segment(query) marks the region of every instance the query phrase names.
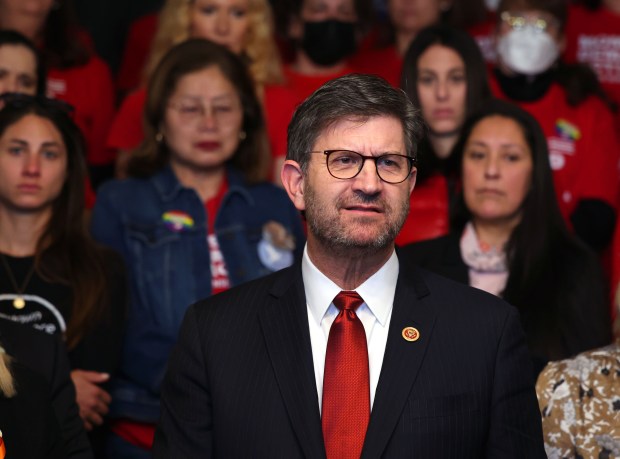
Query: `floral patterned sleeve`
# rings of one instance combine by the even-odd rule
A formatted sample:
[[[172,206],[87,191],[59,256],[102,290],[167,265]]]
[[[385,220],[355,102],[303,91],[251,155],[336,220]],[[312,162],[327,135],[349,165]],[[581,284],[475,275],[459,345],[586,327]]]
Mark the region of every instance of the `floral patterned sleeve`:
[[[572,359],[549,363],[539,376],[536,387],[542,418],[546,453],[550,459],[577,458],[620,458],[620,341],[613,345],[584,353]]]

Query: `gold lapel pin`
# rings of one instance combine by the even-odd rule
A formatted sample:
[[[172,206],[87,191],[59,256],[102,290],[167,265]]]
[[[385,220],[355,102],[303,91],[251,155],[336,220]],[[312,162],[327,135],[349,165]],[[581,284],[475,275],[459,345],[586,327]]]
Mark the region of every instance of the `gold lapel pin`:
[[[417,341],[420,337],[420,333],[419,332],[416,328],[412,327],[405,327],[402,331],[402,336],[405,340],[409,342],[413,342]]]

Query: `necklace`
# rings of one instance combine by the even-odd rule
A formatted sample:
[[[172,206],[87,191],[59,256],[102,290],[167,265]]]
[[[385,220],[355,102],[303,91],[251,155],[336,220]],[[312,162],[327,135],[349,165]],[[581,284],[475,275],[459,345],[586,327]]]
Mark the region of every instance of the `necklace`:
[[[25,306],[24,292],[27,286],[30,281],[35,270],[35,265],[33,260],[32,265],[25,277],[20,287],[18,287],[17,282],[14,276],[13,272],[8,263],[4,254],[0,253],[0,259],[12,285],[17,294],[16,298],[13,301],[13,307],[19,310],[24,308]]]

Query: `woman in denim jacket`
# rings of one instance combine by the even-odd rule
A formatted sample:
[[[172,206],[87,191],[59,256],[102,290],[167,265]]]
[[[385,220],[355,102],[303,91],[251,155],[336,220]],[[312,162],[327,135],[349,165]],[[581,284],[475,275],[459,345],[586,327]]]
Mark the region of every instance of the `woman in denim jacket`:
[[[179,44],[167,54],[156,69],[149,84],[145,112],[146,139],[129,164],[130,179],[110,183],[101,188],[92,218],[92,231],[96,239],[122,253],[127,264],[132,289],[132,299],[120,373],[115,381],[111,415],[116,418],[109,447],[115,458],[142,450],[146,458],[159,413],[159,391],[167,359],[187,307],[197,300],[287,266],[302,254],[304,239],[300,216],[282,190],[264,181],[268,157],[261,108],[244,62],[225,48],[205,40],[195,39]]]

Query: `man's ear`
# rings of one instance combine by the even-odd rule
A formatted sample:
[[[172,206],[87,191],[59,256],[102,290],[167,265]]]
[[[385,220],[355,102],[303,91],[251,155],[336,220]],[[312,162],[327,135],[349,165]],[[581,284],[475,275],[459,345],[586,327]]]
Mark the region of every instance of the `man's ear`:
[[[411,194],[415,186],[417,178],[417,168],[413,167],[410,175],[408,179],[409,183],[409,194]]]
[[[301,211],[305,210],[304,187],[304,176],[300,166],[296,161],[290,160],[286,160],[282,166],[281,177],[282,184],[289,197],[297,209]]]

